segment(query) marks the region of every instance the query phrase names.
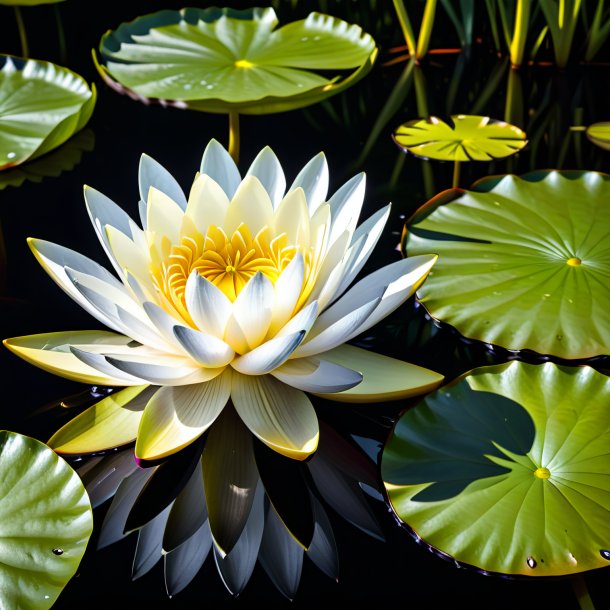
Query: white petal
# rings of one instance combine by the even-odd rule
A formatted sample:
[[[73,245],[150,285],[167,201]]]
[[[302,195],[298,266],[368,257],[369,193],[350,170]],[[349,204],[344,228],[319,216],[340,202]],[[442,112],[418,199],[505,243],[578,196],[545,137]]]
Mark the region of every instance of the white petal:
[[[381,291],[383,297],[375,309],[367,319],[363,319],[361,325],[353,330],[344,340],[345,342],[368,329],[388,315],[410,297],[424,280],[437,259],[437,255],[420,255],[403,259],[379,269],[363,279],[354,286],[339,300],[321,315],[312,330],[312,334],[341,319],[350,314],[354,307],[358,307],[369,300],[371,295]]]
[[[366,262],[378,241],[380,236],[389,216],[391,206],[389,205],[384,208],[380,209],[355,230],[352,240],[352,245],[354,249],[350,255],[351,261],[346,267],[343,279],[335,294],[335,298],[338,298],[348,287],[359,273]]]
[[[218,338],[223,338],[226,326],[233,309],[233,305],[223,292],[208,280],[194,271],[187,280],[185,298],[187,309],[192,319],[199,329]]]
[[[305,248],[309,247],[310,241],[310,220],[306,197],[302,188],[298,188],[289,192],[279,205],[275,211],[274,220],[275,234],[286,233],[288,242],[292,244],[299,245]]]
[[[318,318],[305,342],[294,352],[293,357],[299,358],[314,355],[331,349],[345,342],[359,328],[363,325],[381,301],[381,295],[350,311],[341,317],[327,316],[327,312]]]
[[[189,444],[203,433],[216,419],[229,400],[231,388],[231,372],[228,370],[208,382],[178,387],[163,387],[152,397],[146,406],[139,427],[135,450],[136,456],[141,459],[151,460],[163,458],[176,452]]]
[[[364,199],[366,183],[366,177],[364,173],[360,173],[348,181],[339,189],[335,193],[328,202],[331,210],[331,219],[332,225],[330,239],[331,244],[346,230],[352,235],[356,227]]]
[[[233,368],[241,373],[248,375],[263,375],[272,371],[285,362],[302,341],[305,335],[305,331],[300,331],[287,335],[269,340],[253,350],[234,360],[231,364]]]
[[[128,359],[124,357],[106,356],[108,362],[122,371],[156,385],[186,385],[208,381],[222,372],[223,368],[216,368],[210,369],[199,366],[194,366],[190,360],[169,356],[164,359],[156,357],[147,358],[141,357]]]
[[[311,357],[290,360],[270,373],[275,377],[286,384],[301,390],[316,393],[332,393],[347,390],[359,384],[362,380],[362,374],[351,369],[320,358]]]
[[[139,385],[147,382],[142,379],[126,373],[110,364],[102,353],[87,351],[75,345],[70,345],[70,351],[75,357],[83,363],[95,369],[105,375],[113,377],[121,381],[121,385]],[[105,348],[112,352],[112,348]]]
[[[227,324],[225,340],[239,353],[243,353],[235,346],[239,344],[239,339],[242,334],[250,350],[258,346],[264,339],[270,326],[273,310],[274,292],[273,285],[269,279],[258,271],[244,287],[233,304],[233,313]]]
[[[29,238],[28,243],[32,251],[41,265],[53,280],[74,300],[89,313],[101,322],[113,329],[118,330],[117,324],[115,323],[87,301],[74,285],[66,273],[65,267],[68,266],[111,283],[120,284],[108,271],[93,261],[72,250],[47,241]]]
[[[201,235],[205,235],[210,225],[223,226],[229,205],[229,199],[220,185],[207,175],[199,175],[195,180],[191,189],[186,214],[187,218],[191,219],[196,229]]]
[[[318,313],[318,304],[316,300],[305,307],[291,319],[287,323],[276,335],[278,337],[285,336],[300,331],[304,331],[307,335],[316,320]]]
[[[145,285],[150,290],[153,286],[149,269],[150,258],[148,250],[145,243],[137,243],[132,240],[123,233],[111,225],[107,225],[105,228],[109,247],[115,261],[122,271],[124,276],[127,270],[136,277],[140,283]]]
[[[157,304],[148,301],[143,303],[143,308],[150,320],[152,324],[162,337],[167,341],[169,345],[174,346],[184,353],[184,349],[176,338],[173,330],[176,325],[183,322],[171,315]]]
[[[202,175],[207,175],[220,185],[229,199],[233,197],[241,181],[240,175],[235,163],[227,151],[213,138],[207,146],[205,150],[202,158],[200,171]]]
[[[204,366],[213,368],[227,365],[234,357],[235,353],[233,349],[222,340],[211,335],[182,326],[176,325],[173,330],[175,336],[180,343],[190,356],[199,363]]]
[[[228,209],[223,228],[229,236],[243,223],[247,226],[253,237],[264,227],[273,225],[273,207],[267,192],[256,176],[247,176],[241,183],[232,199]]]
[[[307,396],[302,392],[286,385],[268,375],[260,376],[248,376],[234,373],[231,395],[236,411],[253,434],[270,447],[288,457],[303,460],[313,453],[317,447],[319,434],[316,413]]]
[[[84,186],[84,196],[88,212],[92,223],[96,230],[99,239],[108,257],[119,274],[123,273],[122,272],[112,253],[108,240],[106,232],[106,226],[112,226],[133,240],[142,240],[142,231],[124,211],[119,206],[106,196],[100,192],[88,186]]]
[[[180,231],[184,212],[177,203],[165,194],[153,187],[150,187],[147,203],[147,230],[155,236],[155,240],[159,241],[163,236],[167,237],[172,244],[176,244],[180,243]]]
[[[283,196],[286,189],[286,180],[281,166],[275,154],[270,147],[266,146],[259,153],[248,170],[247,175],[251,175],[257,177],[269,195],[274,208],[277,208]]]
[[[303,288],[305,268],[302,254],[298,252],[287,266],[282,272],[274,284],[274,291],[275,295],[273,309],[273,316],[269,331],[269,335],[275,335],[279,329],[285,325],[292,315]]]
[[[164,193],[174,201],[185,211],[187,203],[184,193],[176,180],[164,167],[151,157],[143,153],[140,158],[139,173],[139,187],[141,200],[145,202],[148,201],[149,189],[153,187]]]
[[[328,192],[329,174],[327,162],[324,153],[319,153],[308,162],[299,173],[289,190],[290,191],[294,190],[299,187],[303,188],[307,200],[310,216],[314,213],[321,203],[325,201]]]

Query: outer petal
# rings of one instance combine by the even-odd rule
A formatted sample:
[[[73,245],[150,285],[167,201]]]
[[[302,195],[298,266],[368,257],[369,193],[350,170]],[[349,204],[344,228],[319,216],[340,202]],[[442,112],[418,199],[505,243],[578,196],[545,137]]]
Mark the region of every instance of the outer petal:
[[[151,460],[163,458],[176,452],[188,445],[198,437],[213,423],[229,400],[231,388],[231,372],[228,368],[224,373],[208,382],[180,387],[163,387],[154,395],[145,408],[138,432],[135,450],[136,456],[141,459]]]
[[[46,443],[57,452],[63,454],[82,454],[109,450],[129,443],[135,440],[142,413],[148,400],[157,389],[146,386],[135,386],[114,393],[87,409],[58,430]]]
[[[305,331],[301,330],[294,333],[269,340],[253,350],[234,360],[231,364],[233,368],[241,373],[248,375],[263,375],[272,371],[279,366],[283,364],[299,345],[305,336]]]
[[[104,374],[84,363],[71,353],[70,346],[75,345],[96,343],[107,346],[111,350],[113,345],[124,345],[130,342],[131,338],[105,331],[73,331],[41,334],[12,338],[4,340],[4,345],[13,352],[25,360],[51,373],[73,380],[96,385],[122,386],[133,385],[141,385],[141,381],[128,382],[123,379]]]
[[[329,393],[340,392],[351,388],[359,384],[363,378],[361,373],[327,360],[312,357],[308,358],[300,358],[289,361],[270,373],[276,378],[288,385],[304,391],[315,393]]]
[[[213,138],[207,146],[204,152],[201,163],[200,171],[202,175],[208,175],[221,186],[229,199],[233,197],[241,181],[241,177],[235,163],[229,154],[220,143]]]
[[[174,327],[174,333],[176,338],[191,357],[203,366],[213,368],[227,365],[233,359],[235,352],[228,344],[214,336],[182,326],[178,325]]]
[[[248,170],[246,176],[251,175],[257,177],[267,192],[275,209],[277,207],[283,196],[286,189],[286,180],[281,166],[275,154],[270,147],[266,146],[259,153]]]
[[[143,153],[140,158],[139,171],[139,187],[141,200],[147,202],[149,193],[151,186],[162,192],[173,200],[185,211],[187,203],[184,193],[175,178],[159,163],[151,157]]]
[[[336,191],[332,197],[328,201],[331,211],[331,225],[330,243],[332,244],[344,231],[348,231],[351,235],[355,230],[364,199],[366,183],[366,177],[364,173],[360,173],[352,178]]]
[[[288,191],[292,191],[299,187],[301,187],[305,193],[311,217],[316,210],[325,200],[328,192],[329,176],[328,165],[324,153],[319,153],[308,162],[299,173]]]
[[[301,460],[305,459],[316,450],[319,436],[318,424],[315,411],[305,393],[288,386],[268,375],[255,377],[234,373],[231,395],[236,410],[251,432],[271,448],[288,457]]]
[[[339,365],[351,368],[360,372],[364,380],[353,388],[337,393],[316,393],[322,397],[341,402],[364,403],[376,402],[402,399],[429,392],[438,387],[443,380],[443,376],[430,370],[402,361],[365,350],[349,345],[343,345],[324,353],[324,359]]]

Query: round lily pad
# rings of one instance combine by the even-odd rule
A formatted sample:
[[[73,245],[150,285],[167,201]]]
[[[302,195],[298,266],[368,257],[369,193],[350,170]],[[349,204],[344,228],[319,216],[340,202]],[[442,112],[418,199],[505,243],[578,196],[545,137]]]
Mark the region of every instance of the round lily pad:
[[[0,56],[0,170],[10,168],[40,156],[61,145],[84,126],[90,118],[96,99],[95,87],[90,88],[81,77],[67,69],[48,62],[35,60],[23,60],[9,56]]]
[[[529,349],[539,353],[567,359],[579,359],[608,354],[610,336],[610,176],[594,172],[568,172],[546,171],[518,177],[511,175],[486,179],[476,184],[471,191],[453,190],[444,192],[423,206],[408,223],[402,243],[409,255],[436,253],[439,257],[434,269],[418,292],[418,297],[432,316],[455,327],[462,335],[513,350]]]
[[[527,144],[525,132],[513,125],[486,117],[470,115],[452,115],[450,124],[434,116],[427,118],[410,121],[398,127],[393,135],[395,142],[404,150],[422,158],[450,161],[489,161],[509,156],[519,151]]]
[[[44,444],[34,439],[12,432],[0,431],[0,608],[49,609],[77,569],[92,531],[92,512],[88,497],[78,475],[58,456]]]
[[[101,63],[96,60],[97,69],[106,82],[118,90],[145,101],[154,100],[208,112],[254,114],[278,112],[306,106],[342,91],[365,75],[372,66],[377,52],[374,40],[359,27],[327,15],[312,13],[304,20],[294,22],[277,29],[278,21],[272,8],[240,10],[213,7],[205,9],[189,8],[178,11],[166,10],[138,18],[106,33],[100,42]]]
[[[610,122],[601,122],[590,125],[586,130],[586,134],[589,140],[598,146],[606,150],[610,150]]]
[[[400,519],[429,544],[459,561],[490,572],[538,576],[567,575],[610,565],[610,379],[589,367],[561,367],[550,362],[540,366],[516,362],[503,365],[479,368],[429,396],[400,418],[382,456],[382,475],[391,505]]]

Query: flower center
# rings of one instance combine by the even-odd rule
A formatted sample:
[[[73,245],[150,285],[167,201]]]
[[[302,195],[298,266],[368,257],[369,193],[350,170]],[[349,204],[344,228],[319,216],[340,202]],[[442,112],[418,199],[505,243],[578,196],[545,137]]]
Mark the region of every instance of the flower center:
[[[198,233],[183,236],[181,242],[172,246],[167,257],[157,269],[153,269],[153,278],[158,289],[166,296],[185,319],[190,320],[185,301],[186,282],[191,273],[195,271],[221,289],[230,300],[234,301],[248,281],[259,271],[274,283],[299,250],[299,246],[288,243],[286,234],[272,235],[271,229],[265,225],[254,238],[245,224],[241,224],[229,237],[222,228],[212,225],[208,229],[205,237]],[[303,252],[307,268],[310,256],[307,252]]]
[[[550,471],[547,468],[543,467],[539,467],[534,471],[534,475],[538,478],[543,479],[548,479],[551,475]]]

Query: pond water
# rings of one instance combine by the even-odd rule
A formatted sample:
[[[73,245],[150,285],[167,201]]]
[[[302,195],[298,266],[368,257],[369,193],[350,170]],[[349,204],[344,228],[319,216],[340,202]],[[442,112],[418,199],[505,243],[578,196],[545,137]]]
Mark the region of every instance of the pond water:
[[[357,22],[376,38],[381,52],[374,70],[351,90],[322,104],[277,115],[241,117],[241,168],[245,168],[264,144],[273,147],[289,179],[321,149],[328,157],[332,192],[358,171],[367,172],[367,193],[362,219],[392,200],[391,219],[367,267],[369,271],[400,257],[397,249],[404,220],[433,195],[451,186],[452,164],[426,162],[400,152],[389,135],[400,123],[424,115],[481,114],[509,121],[526,130],[531,144],[516,157],[497,162],[463,164],[461,186],[488,175],[542,169],[586,169],[610,172],[610,153],[592,146],[583,133],[569,128],[610,119],[610,88],[610,69],[607,65],[571,66],[563,72],[549,66],[530,66],[516,74],[487,44],[476,43],[469,54],[431,55],[421,67],[408,68],[405,61],[385,66],[402,39],[389,2],[327,1],[323,9],[350,22]],[[105,87],[95,71],[89,55],[106,29],[160,8],[182,8],[181,3],[153,0],[95,5],[73,1],[60,5],[66,37],[66,62],[61,60],[52,8],[24,9],[32,56],[62,63],[97,85],[100,95],[86,134],[87,150],[74,170],[0,191],[0,225],[4,242],[4,260],[0,261],[0,329],[2,338],[53,331],[101,327],[51,282],[29,251],[25,238],[33,236],[59,243],[106,264],[81,198],[83,183],[98,188],[137,218],[137,171],[140,153],[146,152],[165,166],[188,189],[206,143],[212,138],[227,143],[227,117],[140,104]],[[416,609],[578,608],[568,580],[509,579],[481,574],[439,557],[401,528],[372,487],[381,482],[372,461],[406,403],[354,407],[318,400],[319,417],[347,439],[354,434],[369,453],[350,440],[351,451],[374,468],[360,500],[386,541],[382,541],[347,523],[338,512],[329,509],[340,557],[340,579],[337,584],[306,561],[296,601],[289,603],[275,589],[260,567],[236,602],[224,588],[210,557],[191,585],[170,601],[163,586],[162,562],[135,583],[130,580],[135,537],[97,552],[93,547],[108,502],[95,511],[95,533],[78,575],[59,598],[55,608],[138,608],[253,607],[262,603],[277,608],[354,608],[393,605]],[[492,353],[482,344],[466,342],[449,329],[436,327],[414,302],[409,302],[356,343],[443,372],[449,379],[481,364],[504,361],[507,353]],[[65,398],[76,410],[86,403],[85,386],[51,376],[1,350],[3,396],[0,426],[45,439],[65,420],[65,409],[57,405]],[[0,6],[0,52],[19,52],[9,7]],[[588,586],[601,609],[609,598],[607,569],[587,574]],[[316,3],[276,2],[280,23],[304,16]],[[440,16],[431,47],[457,47],[446,17]],[[338,442],[324,427],[321,441],[332,461]],[[231,2],[236,9],[254,5],[246,2]]]

